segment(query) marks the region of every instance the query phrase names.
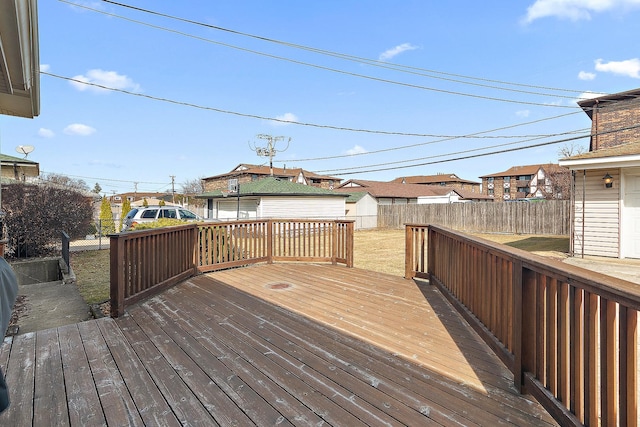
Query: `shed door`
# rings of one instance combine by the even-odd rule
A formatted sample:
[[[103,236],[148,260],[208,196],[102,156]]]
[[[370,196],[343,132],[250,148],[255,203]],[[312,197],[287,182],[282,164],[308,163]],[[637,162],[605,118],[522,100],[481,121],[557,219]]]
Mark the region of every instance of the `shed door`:
[[[623,209],[622,230],[623,246],[624,250],[623,255],[626,258],[640,258],[640,170],[635,170],[625,175],[624,207]]]

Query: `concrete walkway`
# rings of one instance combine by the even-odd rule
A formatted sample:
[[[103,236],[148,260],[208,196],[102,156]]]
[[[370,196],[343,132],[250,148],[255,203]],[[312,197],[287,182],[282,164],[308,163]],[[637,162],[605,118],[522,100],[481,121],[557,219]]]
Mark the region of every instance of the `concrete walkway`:
[[[18,292],[19,297],[14,310],[18,313],[17,326],[18,335],[80,322],[93,318],[89,307],[80,294],[75,283],[64,283],[60,281],[52,282],[20,285]]]
[[[636,259],[621,259],[597,257],[586,257],[582,258],[576,257],[570,257],[563,260],[563,262],[590,270],[629,281],[640,285],[640,260]]]

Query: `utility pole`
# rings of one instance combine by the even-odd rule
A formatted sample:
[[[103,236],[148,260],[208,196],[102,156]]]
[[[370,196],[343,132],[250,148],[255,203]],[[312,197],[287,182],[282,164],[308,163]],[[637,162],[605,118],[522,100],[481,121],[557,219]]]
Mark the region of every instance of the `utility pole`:
[[[269,157],[270,175],[273,176],[273,159],[276,155],[277,152],[287,151],[291,139],[290,136],[287,140],[287,147],[283,150],[276,150],[276,144],[280,141],[284,140],[288,137],[282,136],[273,136],[264,134],[260,134],[256,137],[267,141],[267,147],[257,147],[254,143],[254,145],[251,149],[256,152],[257,155],[263,157]]]
[[[172,203],[175,204],[175,175],[171,175],[172,185]]]

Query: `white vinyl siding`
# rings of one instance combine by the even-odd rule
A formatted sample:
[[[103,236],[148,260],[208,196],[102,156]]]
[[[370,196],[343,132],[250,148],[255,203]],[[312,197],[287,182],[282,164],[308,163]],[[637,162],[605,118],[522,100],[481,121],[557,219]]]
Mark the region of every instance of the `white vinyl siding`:
[[[262,197],[259,209],[260,218],[289,218],[302,219],[306,218],[323,219],[343,219],[345,216],[345,201],[346,197],[316,197],[312,196],[306,197],[293,196],[287,197],[270,196],[268,197]]]
[[[620,257],[620,227],[619,223],[620,213],[620,175],[618,169],[604,170],[586,170],[586,176],[582,170],[576,170],[575,186],[573,251],[575,256],[588,255],[593,256]],[[605,188],[602,178],[607,171],[614,179],[613,188]]]
[[[217,212],[214,212],[214,218],[225,220],[234,220],[238,218],[238,202],[237,198],[230,198],[217,201]],[[240,198],[239,220],[254,219],[257,217],[257,199],[244,199]]]
[[[346,208],[350,212],[346,215],[346,219],[355,220],[355,229],[377,228],[377,211],[378,203],[371,195],[367,194],[358,201],[359,202],[346,204]]]

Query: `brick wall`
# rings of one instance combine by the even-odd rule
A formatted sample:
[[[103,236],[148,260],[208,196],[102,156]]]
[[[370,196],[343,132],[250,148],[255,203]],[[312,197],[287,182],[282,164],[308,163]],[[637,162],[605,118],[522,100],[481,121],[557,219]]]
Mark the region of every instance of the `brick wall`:
[[[640,128],[636,128],[623,131],[616,131],[619,129],[639,124],[640,122],[640,99],[633,98],[633,99],[611,102],[602,102],[595,105],[592,117],[592,134],[600,133],[610,131],[615,131],[610,133],[593,136],[591,142],[591,151],[603,148],[611,147],[632,141],[640,140]]]

